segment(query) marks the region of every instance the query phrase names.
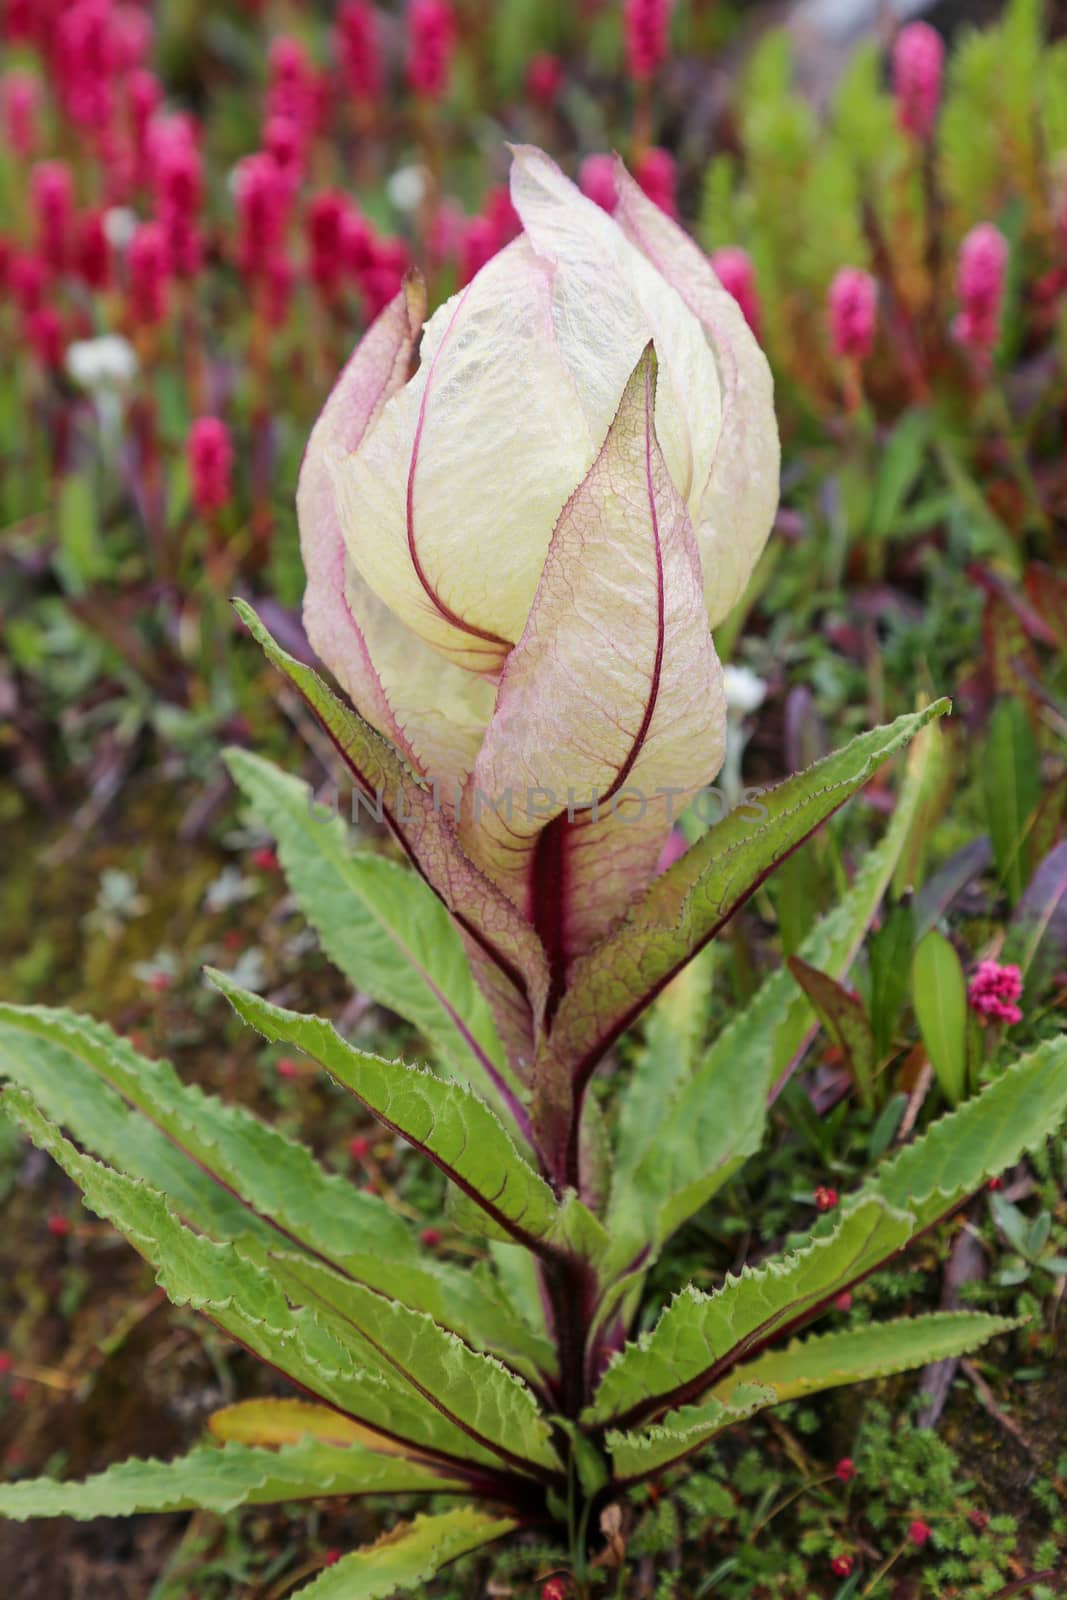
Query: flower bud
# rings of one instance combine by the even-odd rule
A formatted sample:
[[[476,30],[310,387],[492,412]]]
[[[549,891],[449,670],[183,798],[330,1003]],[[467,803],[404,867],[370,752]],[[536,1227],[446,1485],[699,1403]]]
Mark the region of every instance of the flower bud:
[[[356,100],[373,101],[380,95],[382,83],[382,68],[378,12],[367,0],[344,0],[337,14],[337,37],[338,53],[346,89]]]
[[[857,361],[866,360],[873,346],[877,317],[877,284],[871,275],[859,269],[844,266],[835,276],[829,289],[828,306],[833,351],[836,357]]]
[[[171,272],[165,233],[160,223],[150,222],[139,226],[131,239],[127,254],[127,264],[130,312],[135,322],[145,326],[156,326],[166,318]]]
[[[449,0],[412,0],[408,14],[408,53],[406,71],[408,84],[415,93],[433,100],[441,99],[447,91],[455,40],[455,20]]]
[[[528,97],[539,105],[549,110],[556,102],[563,82],[564,72],[562,63],[557,56],[541,51],[530,59],[525,76],[525,87]]]
[[[715,776],[723,756],[726,717],[721,674],[709,630],[735,605],[766,539],[777,502],[778,448],[767,365],[734,301],[722,290],[703,254],[618,166],[614,218],[583,196],[542,152],[516,151],[510,195],[523,229],[423,326],[421,288],[409,281],[358,347],[313,432],[302,470],[297,504],[308,583],[304,618],[311,642],[360,711],[421,772],[459,790],[458,833],[466,856],[539,932],[557,974],[651,881],[680,805]]]
[[[199,512],[209,514],[223,507],[229,501],[231,494],[231,478],[234,454],[227,427],[220,419],[208,416],[195,420],[187,438],[187,460],[189,469],[193,502]]]
[[[892,67],[893,90],[899,126],[922,142],[928,140],[933,130],[939,105],[944,56],[944,45],[940,34],[927,23],[920,21],[906,25],[897,37],[893,52]]]
[[[627,62],[630,74],[636,82],[645,82],[652,77],[656,69],[666,58],[668,51],[670,18],[673,0],[625,0],[624,23]]]
[[[961,245],[957,269],[957,286],[961,309],[952,329],[958,341],[981,359],[987,359],[998,342],[1009,246],[1005,237],[995,225],[987,222],[978,225],[967,234]]]

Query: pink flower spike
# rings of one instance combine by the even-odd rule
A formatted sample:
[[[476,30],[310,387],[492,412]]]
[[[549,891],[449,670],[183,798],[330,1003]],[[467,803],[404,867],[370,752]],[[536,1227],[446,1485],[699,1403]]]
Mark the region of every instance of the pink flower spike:
[[[103,215],[98,211],[84,213],[78,220],[74,253],[74,265],[79,276],[86,285],[96,291],[106,288],[110,278],[111,266],[110,245],[106,234]]]
[[[439,100],[447,93],[456,31],[454,14],[448,0],[412,0],[408,13],[408,49],[406,72],[408,84],[415,93],[432,100]]]
[[[610,214],[614,212],[618,197],[615,176],[615,164],[612,155],[597,153],[584,158],[579,169],[579,187],[584,195]]]
[[[906,25],[898,35],[893,51],[892,68],[893,89],[899,126],[920,141],[927,142],[933,130],[940,100],[944,53],[944,43],[939,33],[927,23],[920,21]]]
[[[340,286],[345,271],[344,224],[349,202],[344,195],[335,191],[326,191],[315,196],[309,204],[307,214],[307,228],[310,253],[309,270],[312,281],[328,298],[335,295]]]
[[[30,179],[30,195],[35,217],[38,252],[51,268],[60,271],[65,267],[70,247],[74,218],[74,185],[69,167],[62,161],[47,161],[34,166]]]
[[[724,288],[738,304],[750,329],[756,337],[760,336],[761,315],[753,264],[747,252],[740,247],[726,246],[713,253],[710,259],[712,268]]]
[[[0,108],[2,112],[4,137],[15,155],[25,161],[32,157],[38,141],[37,121],[40,95],[38,79],[29,73],[13,71],[5,74],[0,82]]]
[[[677,183],[675,160],[667,150],[653,146],[642,153],[633,169],[633,176],[644,193],[663,211],[672,218],[677,219],[676,187]]]
[[[130,311],[135,322],[145,326],[157,326],[165,319],[171,272],[165,232],[159,222],[149,222],[139,226],[131,239],[127,254]]]
[[[857,268],[843,267],[835,276],[829,290],[828,305],[831,335],[834,354],[840,358],[862,361],[868,357],[873,346],[877,319],[877,284],[870,274]]]
[[[1016,1003],[1022,996],[1023,984],[1020,968],[1014,964],[1002,965],[992,960],[984,960],[979,963],[968,989],[968,999],[972,1009],[985,1020],[1014,1025],[1022,1020],[1023,1013]]]
[[[625,0],[624,21],[627,63],[631,77],[638,83],[647,82],[668,55],[670,17],[674,0]]]
[[[231,481],[234,453],[228,429],[220,419],[208,416],[199,418],[192,425],[187,440],[187,459],[191,480],[193,501],[198,511],[207,514],[221,509],[231,498]]]
[[[381,91],[383,77],[378,14],[376,8],[366,0],[344,0],[337,14],[337,48],[346,90],[356,100],[371,101],[376,100]]]
[[[998,342],[1009,248],[1006,238],[993,223],[978,224],[965,236],[960,248],[957,270],[957,286],[961,309],[953,325],[953,331],[958,341],[982,361],[986,361]]]
[[[555,103],[563,83],[564,71],[562,63],[558,57],[546,52],[540,52],[531,58],[525,74],[525,89],[530,100],[546,109],[550,109]]]

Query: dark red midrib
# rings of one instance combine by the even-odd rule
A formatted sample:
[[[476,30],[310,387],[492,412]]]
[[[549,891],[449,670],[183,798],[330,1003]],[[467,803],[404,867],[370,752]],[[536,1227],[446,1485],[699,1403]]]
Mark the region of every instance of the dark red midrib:
[[[430,365],[420,404],[412,445],[406,488],[406,528],[409,557],[421,587],[438,615],[452,626],[469,636],[511,650],[512,642],[470,623],[458,615],[443,601],[426,574],[418,552],[415,534],[414,503],[415,475],[431,385],[436,364],[465,301],[468,290],[461,295],[451,319]]]

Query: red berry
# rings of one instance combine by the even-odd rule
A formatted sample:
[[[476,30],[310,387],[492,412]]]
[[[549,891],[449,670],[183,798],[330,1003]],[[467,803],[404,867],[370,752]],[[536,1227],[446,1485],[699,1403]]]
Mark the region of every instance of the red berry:
[[[989,1518],[987,1514],[980,1510],[976,1510],[969,1513],[968,1519],[973,1527],[980,1532],[984,1531],[988,1526]]]
[[[848,1577],[852,1572],[854,1565],[854,1558],[850,1555],[840,1555],[831,1560],[831,1570],[836,1577]]]
[[[331,1548],[325,1552],[323,1559],[323,1565],[327,1567],[335,1565],[340,1561],[343,1552],[337,1548]]]
[[[839,1481],[846,1484],[856,1477],[856,1470],[852,1458],[846,1457],[839,1460],[835,1468],[835,1474]]]
[[[171,987],[171,978],[166,972],[160,971],[155,971],[149,979],[149,986],[154,992],[161,993],[165,992]]]
[[[987,1187],[989,1191],[995,1192],[1002,1189],[1004,1181],[1001,1176],[995,1176],[988,1180]]]
[[[59,1238],[68,1236],[72,1230],[72,1226],[68,1218],[60,1213],[54,1213],[48,1217],[47,1223],[48,1231],[55,1237]]]
[[[838,1193],[834,1188],[821,1185],[815,1189],[814,1198],[816,1208],[821,1212],[828,1212],[837,1206],[839,1199]]]
[[[908,1538],[917,1548],[921,1548],[927,1542],[931,1535],[931,1529],[922,1519],[915,1519],[908,1527]]]
[[[271,847],[267,846],[255,850],[251,858],[254,866],[263,871],[270,872],[277,870],[279,863],[276,851]]]
[[[348,1150],[351,1157],[355,1160],[360,1162],[365,1161],[371,1152],[372,1142],[370,1138],[365,1136],[356,1136],[349,1141]]]
[[[540,1600],[567,1600],[568,1588],[565,1579],[558,1577],[552,1577],[542,1585]]]
[[[420,1240],[425,1247],[432,1249],[440,1245],[442,1237],[440,1231],[432,1227],[426,1227],[420,1234]]]
[[[842,1312],[847,1312],[851,1308],[853,1300],[851,1291],[845,1290],[836,1296],[833,1303],[836,1309]]]
[[[293,1058],[283,1057],[276,1064],[279,1077],[288,1080],[296,1079],[300,1074],[299,1065]]]

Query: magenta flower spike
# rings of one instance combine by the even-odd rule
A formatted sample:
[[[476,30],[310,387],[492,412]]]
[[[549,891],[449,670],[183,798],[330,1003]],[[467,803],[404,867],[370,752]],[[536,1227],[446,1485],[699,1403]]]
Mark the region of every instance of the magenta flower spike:
[[[944,43],[939,33],[927,23],[920,21],[906,25],[898,35],[894,46],[892,62],[892,82],[899,126],[923,143],[932,135],[940,102],[944,55]]]

